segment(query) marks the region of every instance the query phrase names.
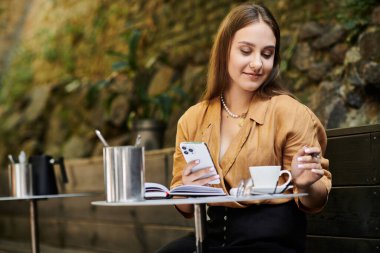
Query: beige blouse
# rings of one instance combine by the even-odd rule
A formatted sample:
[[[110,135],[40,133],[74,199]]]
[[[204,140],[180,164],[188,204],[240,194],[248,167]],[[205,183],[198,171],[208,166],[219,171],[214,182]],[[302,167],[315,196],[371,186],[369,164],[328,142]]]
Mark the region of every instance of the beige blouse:
[[[174,154],[173,177],[171,184],[171,188],[182,184],[182,172],[186,164],[179,147],[180,142],[188,141],[201,142],[206,142],[210,151],[221,179],[221,184],[212,186],[222,188],[228,193],[231,188],[237,187],[241,179],[246,179],[250,177],[248,167],[263,165],[281,165],[282,169],[291,170],[291,162],[293,157],[300,148],[306,145],[320,147],[323,155],[325,151],[327,140],[325,131],[319,120],[309,108],[287,95],[281,95],[266,99],[255,96],[253,97],[244,123],[234,140],[229,146],[220,163],[215,162],[219,160],[221,112],[220,98],[216,98],[210,101],[204,101],[197,104],[188,109],[178,122],[176,141],[176,149]],[[257,204],[264,203],[277,204],[287,202],[291,199],[278,199],[240,203],[226,203],[214,204],[232,207],[244,207],[249,204]],[[331,187],[331,174],[328,170],[328,159],[322,158],[322,166],[325,172],[321,180],[329,193]],[[280,178],[279,184],[285,183],[285,178]],[[287,191],[297,193],[296,187]],[[306,210],[311,212],[320,210],[323,206],[314,210]],[[300,202],[296,198],[297,205]]]

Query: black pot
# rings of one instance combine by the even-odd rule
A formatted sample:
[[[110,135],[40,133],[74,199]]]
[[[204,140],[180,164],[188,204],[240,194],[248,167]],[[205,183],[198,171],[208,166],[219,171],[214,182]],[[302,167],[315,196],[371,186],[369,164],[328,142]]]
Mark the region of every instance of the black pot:
[[[56,177],[54,170],[54,164],[59,164],[61,169],[62,179],[63,183],[67,183],[68,180],[64,164],[64,160],[63,157],[54,160],[51,156],[45,155],[37,155],[35,156],[31,156],[29,159],[32,168],[33,194],[36,195],[47,195],[58,194],[58,190],[57,186]]]
[[[141,120],[137,120],[133,123],[132,134],[132,140],[134,141],[139,134],[141,136],[141,140],[140,145],[145,147],[145,150],[148,150],[159,149],[163,147],[164,135],[165,130],[166,126],[162,121],[160,121],[153,119],[139,119]]]

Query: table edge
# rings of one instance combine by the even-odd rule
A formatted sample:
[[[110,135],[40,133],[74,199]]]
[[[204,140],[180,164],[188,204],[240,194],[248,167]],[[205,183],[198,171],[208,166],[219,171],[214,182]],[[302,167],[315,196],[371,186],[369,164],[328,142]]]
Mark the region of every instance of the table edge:
[[[95,201],[91,202],[92,205],[99,206],[155,206],[166,205],[189,204],[202,204],[213,203],[236,202],[240,202],[261,200],[280,199],[284,199],[300,197],[309,195],[306,193],[298,193],[296,194],[266,194],[246,196],[236,198],[236,197],[228,195],[229,196],[207,197],[191,197],[180,199],[162,199],[140,200],[135,200],[119,202]]]
[[[49,199],[62,198],[77,197],[81,197],[94,196],[104,194],[102,193],[97,193],[93,192],[95,193],[74,193],[62,194],[42,195],[37,195],[20,197],[6,196],[0,197],[0,201],[4,201],[23,200],[32,200]]]

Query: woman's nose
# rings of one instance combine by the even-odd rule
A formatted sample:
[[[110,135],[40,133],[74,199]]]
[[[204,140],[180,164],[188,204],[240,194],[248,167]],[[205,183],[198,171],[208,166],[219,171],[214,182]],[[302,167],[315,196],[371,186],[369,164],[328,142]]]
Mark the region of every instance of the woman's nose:
[[[255,57],[250,61],[249,66],[252,70],[256,72],[260,70],[261,69],[263,64],[261,58],[259,57]]]

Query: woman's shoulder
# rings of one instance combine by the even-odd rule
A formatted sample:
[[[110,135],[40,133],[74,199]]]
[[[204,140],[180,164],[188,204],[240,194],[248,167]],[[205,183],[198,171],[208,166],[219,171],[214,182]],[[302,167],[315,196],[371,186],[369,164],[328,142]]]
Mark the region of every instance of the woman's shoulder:
[[[198,119],[199,119],[203,118],[206,113],[210,108],[210,107],[214,107],[216,104],[216,100],[214,99],[210,100],[204,100],[194,105],[193,105],[187,109],[180,119],[180,121],[188,120],[195,121]]]
[[[292,97],[288,95],[279,95],[271,98],[272,105],[276,115],[280,118],[284,118],[286,120],[305,118],[312,119],[313,121],[318,119],[317,117],[311,109],[307,106],[295,98]]]
[[[303,105],[303,104],[293,97],[292,97],[289,95],[277,95],[272,97],[271,100],[277,104],[284,105],[286,105],[285,104],[298,106]]]
[[[296,112],[300,113],[301,112],[306,112],[311,110],[304,104],[295,98],[288,95],[279,95],[271,98],[272,104],[273,104],[275,109],[281,112],[295,113]]]
[[[196,115],[198,115],[206,111],[207,107],[208,107],[209,103],[208,101],[201,101],[194,105],[193,105],[186,110],[184,114],[183,114],[181,118],[188,117],[192,118]]]
[[[307,131],[316,135],[320,143],[325,143],[326,139],[326,134],[325,129],[322,123],[315,113],[307,106],[296,99],[290,96],[286,95],[280,95],[272,98],[274,111],[275,111],[274,115],[279,122],[281,126],[287,128],[291,133],[296,134],[304,133]]]

